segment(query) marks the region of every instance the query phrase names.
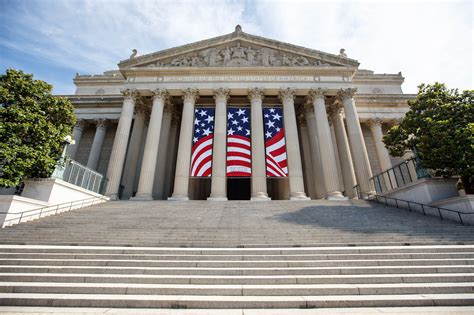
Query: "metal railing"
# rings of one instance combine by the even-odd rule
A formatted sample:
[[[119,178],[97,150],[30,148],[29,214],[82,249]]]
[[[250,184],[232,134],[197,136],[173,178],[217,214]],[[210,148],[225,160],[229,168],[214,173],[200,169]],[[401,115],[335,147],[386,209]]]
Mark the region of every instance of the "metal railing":
[[[426,216],[426,215],[438,217],[442,220],[447,220],[459,222],[463,225],[472,225],[474,222],[474,213],[464,212],[430,205],[424,204],[417,202],[400,199],[396,198],[361,192],[360,189],[357,189],[359,199],[363,199],[376,202],[385,204],[385,205],[408,210],[410,212],[417,212],[421,213]]]
[[[58,166],[52,176],[53,177],[58,178],[67,182],[86,189],[104,195],[108,180],[104,175],[97,172],[73,160],[70,160],[66,162],[64,166]]]
[[[380,173],[375,175],[368,180],[374,188],[377,193],[384,193],[393,190],[397,188],[403,187],[422,178],[426,178],[430,177],[428,171],[422,167],[419,162],[416,158],[411,158],[401,163],[396,165],[391,168]]]
[[[0,216],[5,215],[7,219],[3,223],[2,227],[9,226],[29,221],[50,215],[70,211],[74,209],[78,209],[91,206],[100,203],[104,202],[108,200],[108,198],[102,197],[95,197],[63,203],[55,205],[38,208],[24,211],[16,213],[0,212]],[[11,216],[16,216],[12,218],[8,218]]]

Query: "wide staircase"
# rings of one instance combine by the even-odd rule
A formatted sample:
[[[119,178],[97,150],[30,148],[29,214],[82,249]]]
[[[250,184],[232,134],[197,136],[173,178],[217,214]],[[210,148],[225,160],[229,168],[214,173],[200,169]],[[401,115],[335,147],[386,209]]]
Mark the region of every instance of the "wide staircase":
[[[116,307],[187,309],[197,308],[216,309],[232,309],[282,308],[286,309],[359,307],[474,306],[474,228],[364,201],[327,202],[323,201],[221,202],[156,202],[112,202],[57,215],[2,229],[0,235],[0,306],[99,307],[105,308]]]

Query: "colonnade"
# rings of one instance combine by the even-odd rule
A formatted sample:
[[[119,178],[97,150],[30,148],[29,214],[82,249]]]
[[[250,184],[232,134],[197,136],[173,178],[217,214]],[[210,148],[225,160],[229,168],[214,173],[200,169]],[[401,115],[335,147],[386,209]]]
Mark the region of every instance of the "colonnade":
[[[328,91],[323,89],[311,89],[307,95],[305,105],[301,107],[304,119],[300,120],[300,128],[304,128],[304,138],[306,160],[303,171],[302,153],[299,141],[295,103],[295,89],[280,89],[278,96],[283,106],[289,181],[289,199],[294,200],[304,200],[309,199],[305,192],[303,172],[306,172],[307,181],[314,189],[315,198],[338,199],[355,198],[353,187],[358,183],[362,191],[369,192],[374,190],[369,181],[372,174],[368,155],[354,99],[355,89],[342,89],[337,92],[336,101],[326,105]],[[157,168],[161,178],[170,175],[169,166],[166,162],[166,154],[157,159],[160,147],[162,152],[167,152],[172,114],[172,107],[168,91],[164,89],[152,90],[152,106],[147,129],[146,127],[147,108],[139,100],[139,95],[136,90],[128,89],[122,92],[124,98],[107,171],[108,183],[106,194],[112,199],[118,198],[120,184],[123,178],[131,183],[125,187],[125,194],[131,197],[135,173],[139,170],[138,184],[136,196],[132,199],[145,200],[152,200],[153,185],[156,185],[155,172]],[[168,200],[189,200],[189,174],[195,104],[199,98],[199,90],[189,88],[182,91],[183,103],[177,153],[173,162],[176,166],[172,195]],[[267,189],[266,166],[262,112],[264,90],[259,87],[247,90],[251,113],[252,155],[251,200],[269,200]],[[227,102],[230,96],[230,91],[224,88],[214,89],[215,116],[211,192],[208,200],[227,200],[226,181]],[[382,119],[370,119],[368,123],[372,132],[381,169],[385,170],[391,167],[390,158],[382,142]],[[107,126],[107,120],[97,119],[95,134],[87,164],[89,168],[96,169]],[[74,138],[79,142],[84,128],[84,122],[80,120],[74,130]],[[78,145],[70,147],[69,153],[74,159]],[[144,146],[141,167],[139,168],[140,146]],[[163,129],[165,134],[159,136]]]

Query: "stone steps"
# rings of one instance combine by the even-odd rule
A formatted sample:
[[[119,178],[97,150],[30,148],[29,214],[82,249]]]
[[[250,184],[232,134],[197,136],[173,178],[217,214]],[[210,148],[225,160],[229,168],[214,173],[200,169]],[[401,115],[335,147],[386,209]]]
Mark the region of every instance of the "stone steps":
[[[0,305],[17,306],[92,307],[211,308],[300,308],[326,307],[449,306],[474,305],[474,245],[390,246],[282,248],[197,248],[103,247],[12,245],[0,245]]]

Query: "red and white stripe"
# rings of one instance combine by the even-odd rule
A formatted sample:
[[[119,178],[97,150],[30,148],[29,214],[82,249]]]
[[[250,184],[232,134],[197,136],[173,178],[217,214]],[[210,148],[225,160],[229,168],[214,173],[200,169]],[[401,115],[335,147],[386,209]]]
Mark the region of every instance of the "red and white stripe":
[[[251,176],[251,143],[249,138],[243,136],[237,135],[228,135],[227,140],[227,177],[240,177]]]
[[[193,145],[192,149],[191,164],[191,169],[190,176],[201,177],[207,177],[211,176],[212,166],[212,156],[213,138],[213,134],[211,134],[202,138],[197,142]]]
[[[288,177],[287,157],[286,150],[286,145],[283,127],[274,137],[265,142],[266,157],[267,171],[267,176],[272,177]]]

